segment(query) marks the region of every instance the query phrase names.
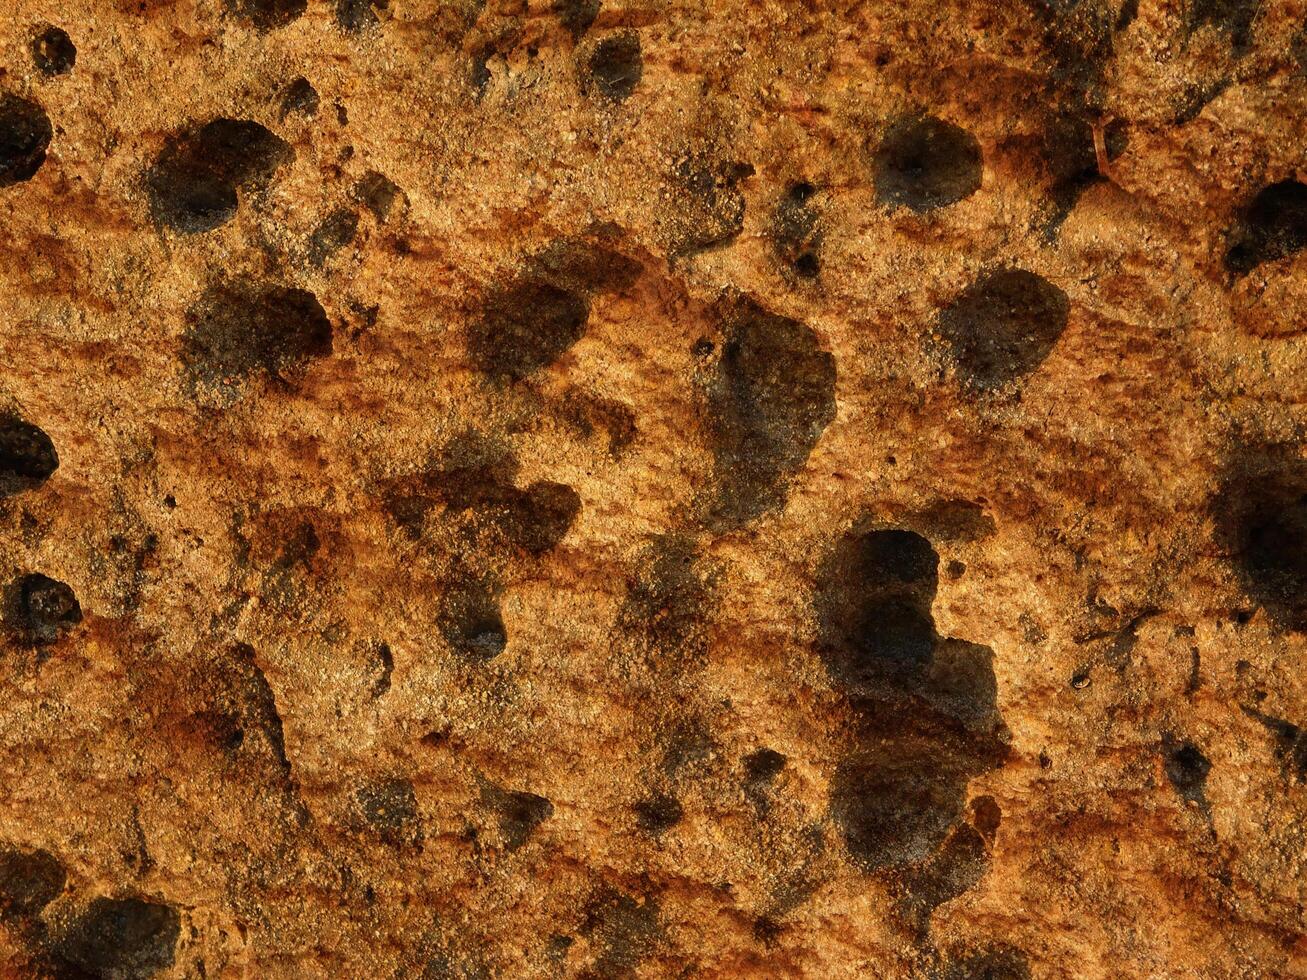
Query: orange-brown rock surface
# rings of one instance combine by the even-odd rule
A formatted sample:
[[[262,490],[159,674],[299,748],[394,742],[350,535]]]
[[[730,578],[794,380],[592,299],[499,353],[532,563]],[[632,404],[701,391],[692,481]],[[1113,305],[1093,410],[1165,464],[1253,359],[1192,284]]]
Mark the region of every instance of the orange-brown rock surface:
[[[1307,976],[1307,6],[1300,0],[61,0],[10,0],[0,20],[0,974],[6,977],[373,978],[611,977],[1244,978]]]

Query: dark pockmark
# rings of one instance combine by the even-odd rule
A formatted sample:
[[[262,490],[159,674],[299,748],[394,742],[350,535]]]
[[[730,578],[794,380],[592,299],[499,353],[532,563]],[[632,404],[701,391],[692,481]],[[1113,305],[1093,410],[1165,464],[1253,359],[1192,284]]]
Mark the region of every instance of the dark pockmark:
[[[770,794],[772,785],[787,763],[787,758],[775,750],[764,748],[751,753],[743,759],[744,781],[744,793],[760,813],[765,813],[770,807]]]
[[[189,380],[198,389],[222,389],[259,375],[280,379],[313,358],[324,357],[332,353],[332,326],[316,297],[306,290],[259,282],[240,280],[208,287],[188,311],[189,326],[182,338],[181,361]]]
[[[372,687],[372,694],[374,698],[382,696],[390,690],[394,665],[394,658],[389,644],[380,641],[375,647],[379,668],[378,676]]]
[[[334,0],[335,19],[339,28],[348,33],[357,34],[375,27],[380,23],[376,10],[386,10],[389,6],[389,0]]]
[[[266,185],[278,169],[294,159],[291,146],[257,122],[220,118],[172,138],[146,173],[146,185],[154,218],[159,224],[183,234],[196,234],[216,229],[235,217],[238,205],[237,190],[259,189]]]
[[[43,909],[63,892],[66,880],[66,872],[61,862],[46,850],[21,851],[6,845],[0,848],[0,920],[28,919],[39,915]]]
[[[0,498],[40,487],[46,482],[59,466],[58,454],[50,437],[40,428],[19,418],[11,417],[0,418]]]
[[[637,651],[654,671],[680,671],[702,662],[707,650],[708,637],[705,624],[710,610],[711,586],[708,577],[700,567],[692,543],[681,537],[664,537],[656,540],[642,557],[641,565],[618,617],[617,626],[619,634],[634,641]]]
[[[597,294],[621,292],[635,283],[643,270],[641,262],[623,255],[615,246],[621,233],[608,225],[593,229],[588,237],[559,239],[531,257],[527,263],[529,275],[560,288],[579,294]]]
[[[1220,540],[1230,553],[1246,595],[1263,606],[1274,621],[1291,630],[1307,630],[1307,461],[1300,459],[1291,447],[1268,447],[1233,462],[1215,504]]]
[[[55,77],[70,72],[74,66],[76,59],[76,47],[66,31],[56,26],[47,26],[34,37],[31,43],[31,52],[35,66],[47,77]]]
[[[538,826],[553,815],[553,805],[547,798],[529,792],[507,790],[488,782],[482,785],[481,803],[495,815],[505,848],[510,851],[522,847]]]
[[[1307,185],[1295,180],[1285,180],[1263,188],[1252,200],[1231,235],[1232,244],[1225,258],[1225,267],[1236,276],[1245,275],[1260,264],[1285,258],[1307,247]]]
[[[1031,972],[1026,955],[1018,949],[1004,945],[995,945],[987,948],[954,952],[935,975],[936,980],[1030,980]]]
[[[1168,737],[1163,744],[1163,750],[1166,774],[1172,785],[1183,799],[1206,809],[1205,786],[1211,768],[1211,763],[1199,748],[1191,742],[1178,743]]]
[[[662,751],[660,768],[668,777],[675,777],[686,769],[710,758],[716,747],[711,731],[700,718],[692,717],[687,720],[673,724],[669,729],[659,734],[657,739]]]
[[[643,830],[654,835],[659,835],[679,823],[683,816],[683,807],[676,798],[668,794],[658,793],[636,802],[633,807],[637,825]]]
[[[1001,809],[992,796],[983,795],[973,799],[971,805],[973,823],[984,839],[992,841],[1001,823],[1002,815]]]
[[[8,604],[11,609],[11,621],[15,632],[27,645],[38,646],[52,644],[82,620],[82,611],[73,590],[66,584],[40,573],[31,573],[18,578],[10,588]]]
[[[634,411],[624,403],[594,395],[582,389],[571,389],[563,398],[559,408],[561,417],[585,438],[590,438],[600,431],[606,438],[607,451],[612,458],[620,459],[637,436],[636,416]]]
[[[1300,727],[1284,719],[1278,718],[1246,705],[1241,705],[1241,711],[1263,724],[1276,738],[1276,757],[1282,761],[1287,770],[1292,768],[1295,782],[1307,782],[1307,731]]]
[[[173,965],[176,945],[180,934],[180,918],[176,909],[168,905],[137,898],[115,899],[100,897],[95,899],[56,942],[53,949],[57,959],[80,969],[88,976],[112,978],[143,978],[152,976]]]
[[[820,215],[814,201],[817,190],[811,183],[799,182],[791,186],[778,204],[772,228],[773,245],[777,256],[785,268],[800,278],[811,279],[819,275],[820,267],[818,252],[822,240],[816,226]]]
[[[1052,180],[1051,191],[1053,215],[1046,230],[1051,235],[1058,230],[1081,196],[1088,188],[1107,179],[1100,171],[1093,123],[1088,113],[1072,110],[1054,116],[1046,126],[1044,137],[1044,157]],[[1124,124],[1114,120],[1104,128],[1103,137],[1108,161],[1115,160],[1127,147],[1127,135]]]
[[[883,205],[907,207],[919,214],[953,204],[969,196],[980,188],[982,176],[982,153],[977,139],[961,127],[931,116],[905,118],[890,127],[874,155],[874,174],[877,198]]]
[[[938,316],[938,329],[961,379],[970,387],[984,391],[1000,388],[1036,370],[1048,356],[1067,326],[1070,304],[1065,293],[1041,276],[1021,269],[1003,269],[985,274],[963,290]]]
[[[1190,0],[1185,6],[1187,30],[1192,34],[1204,26],[1209,26],[1224,33],[1229,37],[1235,57],[1242,57],[1251,47],[1252,26],[1261,0]]]
[[[938,555],[924,537],[902,530],[869,530],[857,526],[841,538],[818,571],[815,603],[820,655],[832,680],[859,714],[859,735],[848,757],[838,767],[831,787],[831,814],[842,831],[852,859],[866,870],[915,868],[923,887],[939,890],[940,873],[925,865],[955,830],[962,816],[966,786],[972,778],[1000,764],[1006,753],[1006,730],[997,711],[997,688],[989,648],[938,637],[930,610],[937,586]]]
[[[227,8],[230,13],[246,21],[258,30],[269,31],[288,25],[303,15],[307,7],[307,0],[227,0]]]
[[[448,517],[468,519],[473,529],[485,529],[502,544],[538,557],[556,546],[563,539],[582,507],[579,496],[571,487],[550,481],[536,481],[523,490],[515,485],[519,462],[507,447],[472,431],[453,438],[436,465],[413,476],[392,480],[386,496],[386,507],[392,518],[412,536],[419,537],[428,513],[437,502],[444,505]]]
[[[587,62],[587,69],[590,81],[601,97],[612,102],[622,102],[632,94],[642,78],[642,54],[639,35],[634,32],[626,32],[606,39],[596,45]]]
[[[580,38],[592,25],[597,17],[601,7],[601,0],[554,0],[553,8],[557,15],[562,26],[570,32],[574,41]]]
[[[977,829],[965,823],[956,824],[941,847],[924,863],[907,869],[896,884],[900,909],[921,934],[927,931],[930,917],[937,907],[960,896],[980,882],[989,867],[989,857],[984,839]]]
[[[584,332],[590,313],[589,303],[583,295],[535,277],[513,281],[491,292],[480,316],[470,326],[468,332],[469,355],[477,368],[498,381],[519,381],[551,364],[578,341]]]
[[[297,114],[309,118],[314,117],[319,109],[320,101],[319,95],[307,78],[300,76],[287,85],[282,95],[279,118],[284,122],[290,115]]]
[[[1028,0],[1036,21],[1043,27],[1045,47],[1051,62],[1049,82],[1053,102],[1064,111],[1098,113],[1105,99],[1106,71],[1114,53],[1113,38],[1118,18],[1110,8],[1111,4],[1074,0]]]
[[[334,210],[321,221],[310,237],[307,247],[307,256],[311,264],[320,268],[338,251],[353,242],[358,230],[359,218],[358,213],[351,208],[341,207]]]
[[[739,185],[755,171],[751,165],[722,159],[713,148],[696,148],[686,153],[674,163],[664,204],[669,256],[673,258],[691,255],[728,244],[743,230],[746,207],[745,195]]]
[[[421,837],[416,796],[412,782],[402,778],[392,778],[363,784],[355,792],[355,801],[360,815],[368,826],[383,842],[395,846],[416,843]]]
[[[719,532],[736,528],[784,503],[790,478],[801,469],[820,436],[835,416],[836,365],[831,354],[821,348],[816,334],[802,323],[770,313],[750,301],[741,301],[728,314],[723,325],[726,340],[706,387],[708,436],[714,462],[713,491],[702,502],[707,526]]]
[[[46,152],[53,135],[52,125],[44,109],[36,102],[11,94],[0,95],[0,187],[5,187],[29,180],[35,175],[46,159]]]
[[[354,187],[354,198],[371,212],[378,222],[383,223],[387,221],[394,204],[401,194],[400,188],[387,177],[376,171],[368,171]]]
[[[579,932],[589,940],[594,952],[589,971],[597,977],[631,976],[639,964],[665,941],[665,930],[661,923],[659,905],[651,897],[641,901],[629,895],[603,888],[588,904]]]
[[[468,578],[454,583],[442,594],[438,622],[441,634],[454,652],[464,659],[476,663],[488,662],[504,651],[508,638],[499,608],[498,589],[486,580]]]

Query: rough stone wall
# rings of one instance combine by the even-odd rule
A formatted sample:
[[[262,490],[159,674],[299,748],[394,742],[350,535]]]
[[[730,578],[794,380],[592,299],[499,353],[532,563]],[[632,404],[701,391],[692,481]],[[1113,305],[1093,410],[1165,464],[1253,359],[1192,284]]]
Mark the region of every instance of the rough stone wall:
[[[1255,978],[1307,976],[1307,454],[1307,6],[1300,0],[9,0],[0,28],[0,968],[12,977],[607,977]]]

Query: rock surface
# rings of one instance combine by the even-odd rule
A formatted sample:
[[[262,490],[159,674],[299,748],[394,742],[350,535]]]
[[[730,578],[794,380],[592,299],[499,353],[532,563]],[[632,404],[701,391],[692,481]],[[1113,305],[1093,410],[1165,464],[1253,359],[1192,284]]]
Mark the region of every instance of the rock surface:
[[[1251,978],[1307,976],[1307,45],[1302,0],[836,0],[10,0],[0,33],[0,486],[0,975],[18,977],[596,977]]]

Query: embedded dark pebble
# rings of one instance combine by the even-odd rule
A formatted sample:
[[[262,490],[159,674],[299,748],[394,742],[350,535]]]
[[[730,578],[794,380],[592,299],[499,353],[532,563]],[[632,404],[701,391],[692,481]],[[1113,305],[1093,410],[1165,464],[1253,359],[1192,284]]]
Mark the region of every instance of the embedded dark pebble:
[[[1039,275],[1022,269],[1009,268],[987,273],[968,286],[940,312],[937,326],[961,380],[980,391],[998,389],[1035,371],[1049,355],[1067,325],[1070,307],[1066,293]]]
[[[489,583],[478,580],[466,580],[453,585],[443,595],[438,623],[441,634],[454,652],[472,662],[485,662],[493,659],[503,652],[508,642],[508,636],[500,613],[496,591]]]
[[[51,438],[37,426],[18,418],[0,418],[0,498],[39,487],[44,484],[59,466],[59,458]]]
[[[56,26],[48,26],[35,36],[30,44],[34,64],[46,77],[55,77],[70,72],[75,65],[77,51],[74,43],[66,31]]]
[[[170,139],[145,176],[153,216],[160,225],[188,235],[211,231],[230,221],[236,214],[238,204],[237,191],[259,188],[267,184],[277,170],[293,160],[294,153],[289,144],[254,121],[220,118]]]
[[[0,95],[0,188],[31,180],[46,160],[46,152],[53,136],[52,124],[44,109],[36,102],[8,93]]]

